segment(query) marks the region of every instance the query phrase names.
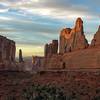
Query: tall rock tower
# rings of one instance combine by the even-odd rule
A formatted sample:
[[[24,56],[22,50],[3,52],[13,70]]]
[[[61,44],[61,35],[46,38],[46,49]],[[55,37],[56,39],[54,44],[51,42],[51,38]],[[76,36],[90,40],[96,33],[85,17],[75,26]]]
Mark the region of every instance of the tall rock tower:
[[[16,46],[14,41],[9,39],[5,37],[0,35],[0,63],[7,61],[10,62],[15,62],[15,58]]]
[[[52,40],[52,43],[48,44],[46,44],[44,49],[45,57],[50,56],[54,54],[57,54],[58,50],[58,40]]]
[[[22,50],[20,48],[19,50],[19,61],[20,63],[23,62]]]
[[[92,38],[91,46],[95,46],[100,45],[100,24],[98,30],[94,36],[93,40]]]
[[[70,52],[75,50],[87,48],[88,47],[88,43],[85,37],[83,27],[83,22],[81,18],[77,18],[75,25],[76,26],[72,29],[70,28],[66,28],[62,30],[60,36],[60,40],[59,53],[61,53]]]

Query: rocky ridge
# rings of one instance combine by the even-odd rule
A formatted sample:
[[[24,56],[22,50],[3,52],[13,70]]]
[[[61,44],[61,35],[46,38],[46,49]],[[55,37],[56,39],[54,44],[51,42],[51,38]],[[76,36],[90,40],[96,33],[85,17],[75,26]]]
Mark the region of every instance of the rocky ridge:
[[[72,28],[66,28],[62,30],[60,34],[60,38],[58,46],[59,48],[59,52],[53,53],[55,54],[51,53],[52,54],[51,56],[46,54],[48,52],[46,52],[44,57],[41,62],[40,67],[43,67],[44,70],[56,70],[54,69],[59,70],[59,69],[62,70],[77,68],[76,69],[78,68],[83,69],[85,68],[86,69],[98,68],[96,69],[100,68],[100,62],[99,64],[100,60],[100,25],[98,29],[98,30],[94,36],[94,38],[92,40],[91,44],[88,44],[88,42],[86,38],[85,39],[84,31],[83,22],[81,18],[77,18],[77,20],[76,20],[74,28],[70,29]],[[50,48],[47,49],[47,50],[44,51],[48,51],[52,49]],[[46,43],[45,48],[49,47],[48,46]],[[57,44],[56,47],[57,49]],[[55,48],[54,46],[53,49]]]

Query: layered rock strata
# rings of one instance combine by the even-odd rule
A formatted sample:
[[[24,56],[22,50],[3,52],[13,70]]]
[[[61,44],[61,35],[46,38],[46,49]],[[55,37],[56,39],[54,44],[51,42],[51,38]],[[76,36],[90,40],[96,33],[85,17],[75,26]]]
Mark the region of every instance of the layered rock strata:
[[[100,69],[100,47],[96,47],[98,48],[90,48],[82,50],[78,50],[70,53],[66,53],[62,55],[61,54],[55,55],[49,58],[50,57],[46,58],[45,59],[44,67],[45,71],[46,69],[51,70],[49,69],[54,70],[56,69],[57,70],[61,70],[76,69],[81,69],[79,70],[84,69],[90,70],[91,69],[95,70],[93,69],[95,68]]]

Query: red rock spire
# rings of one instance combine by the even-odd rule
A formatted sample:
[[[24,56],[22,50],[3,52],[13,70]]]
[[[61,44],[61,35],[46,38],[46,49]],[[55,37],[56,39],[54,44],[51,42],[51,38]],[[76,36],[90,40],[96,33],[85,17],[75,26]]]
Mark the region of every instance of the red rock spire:
[[[81,18],[79,18],[81,17],[77,18],[75,25],[75,30],[76,32],[80,32],[83,33],[83,22]]]
[[[100,24],[99,27],[95,35],[94,36],[93,40],[92,38],[91,46],[95,46],[100,45]]]
[[[59,49],[60,53],[70,52],[74,50],[83,49],[88,47],[88,43],[85,37],[83,29],[83,22],[81,18],[77,18],[75,25],[73,29],[67,28],[66,28],[61,31],[60,38],[60,44]]]

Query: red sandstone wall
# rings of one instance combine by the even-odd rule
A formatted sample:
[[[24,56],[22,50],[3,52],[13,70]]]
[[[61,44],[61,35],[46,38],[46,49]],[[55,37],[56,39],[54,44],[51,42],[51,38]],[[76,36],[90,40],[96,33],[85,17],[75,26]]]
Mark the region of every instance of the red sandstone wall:
[[[11,62],[15,62],[15,55],[16,49],[15,42],[6,38],[7,37],[0,36],[0,70],[5,69],[13,69],[13,67],[10,67],[15,65]]]
[[[100,47],[96,47],[94,48],[90,48],[81,50],[75,51],[68,53],[63,54],[65,55],[53,55],[52,57],[48,58],[45,59],[45,63],[44,66],[45,64],[45,69],[65,69],[80,68],[100,68]]]
[[[64,69],[81,68],[100,68],[100,25],[98,29],[98,30],[94,36],[93,41],[92,39],[91,45],[88,45],[88,43],[85,37],[84,32],[83,26],[83,22],[81,18],[79,18],[76,20],[75,27],[73,29],[67,28],[62,30],[60,36],[59,49],[59,53],[61,54],[58,54],[52,55],[48,57],[44,57],[44,67],[45,71],[47,69]]]

